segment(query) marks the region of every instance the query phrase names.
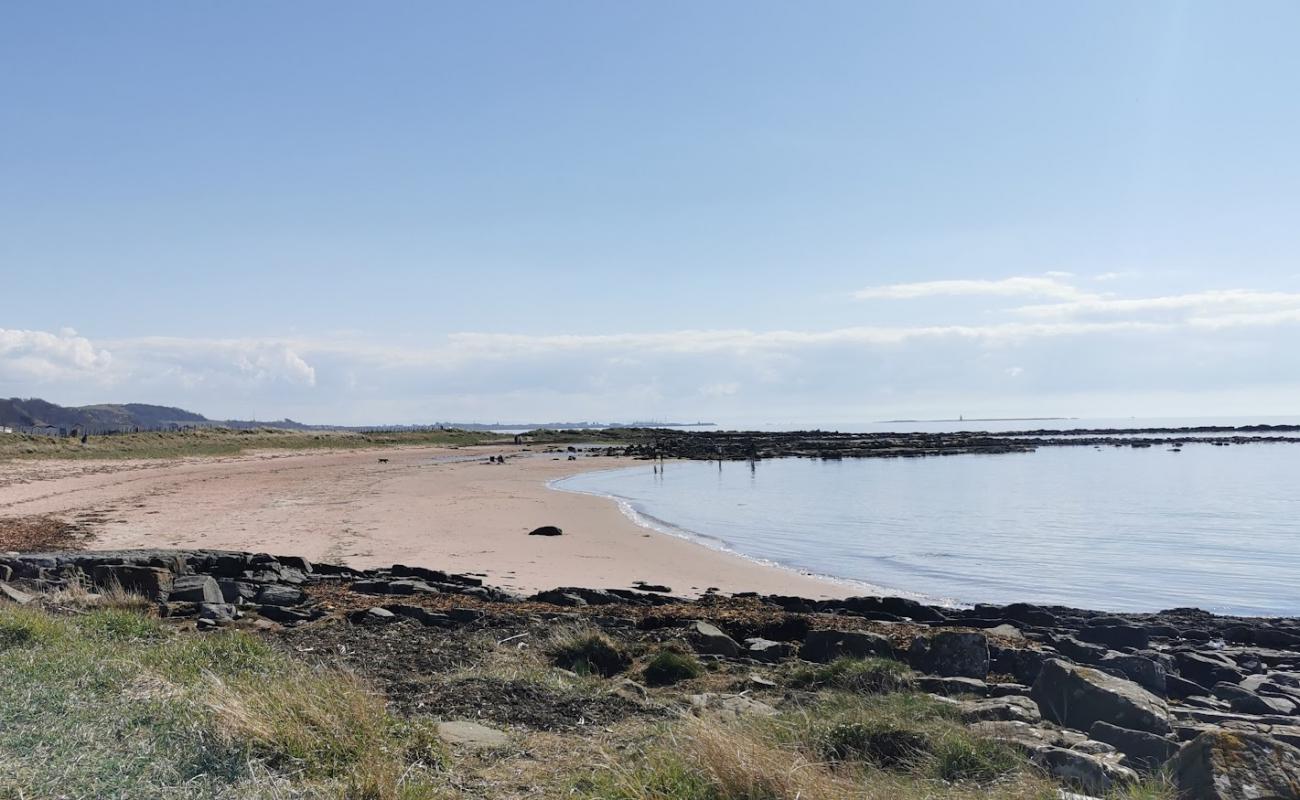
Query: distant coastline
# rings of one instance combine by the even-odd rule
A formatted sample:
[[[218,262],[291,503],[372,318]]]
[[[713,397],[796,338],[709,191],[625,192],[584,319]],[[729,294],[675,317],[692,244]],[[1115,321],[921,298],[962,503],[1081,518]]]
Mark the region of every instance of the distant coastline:
[[[913,423],[942,423],[965,422],[1006,422],[1029,421],[1058,421],[1080,419],[1076,417],[1044,416],[1042,417],[1006,417],[984,418],[963,418],[965,417],[938,419],[896,419],[880,420],[876,424]]]

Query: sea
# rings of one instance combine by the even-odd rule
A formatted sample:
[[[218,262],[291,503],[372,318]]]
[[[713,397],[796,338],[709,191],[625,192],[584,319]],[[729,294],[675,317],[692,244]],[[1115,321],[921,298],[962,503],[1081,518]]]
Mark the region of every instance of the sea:
[[[640,525],[765,563],[853,584],[865,594],[897,594],[950,605],[1027,602],[1123,612],[1196,607],[1222,614],[1250,616],[1300,616],[1300,444],[1263,442],[1223,447],[1204,444],[1139,449],[1107,446],[1044,447],[1028,453],[910,458],[829,460],[785,458],[748,462],[670,462],[659,473],[648,463],[555,480],[552,488],[612,497]],[[1175,427],[1209,425],[1300,424],[1300,417],[1263,418],[1000,420],[818,425],[821,431],[925,431]]]

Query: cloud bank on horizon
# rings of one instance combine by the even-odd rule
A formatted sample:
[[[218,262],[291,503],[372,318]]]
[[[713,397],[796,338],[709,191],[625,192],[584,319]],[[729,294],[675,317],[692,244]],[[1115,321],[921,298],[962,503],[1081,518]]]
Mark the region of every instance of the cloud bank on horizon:
[[[152,3],[127,0],[109,4],[10,3],[0,33],[0,393],[73,404],[136,401],[180,405],[211,416],[349,423],[640,418],[825,425],[904,417],[1285,415],[1300,412],[1300,158],[1300,105],[1285,102],[1300,71],[1300,3],[1262,0],[1248,13],[1226,2],[937,4],[844,2],[570,3]]]
[[[805,329],[692,329],[610,334],[454,333],[424,345],[393,345],[358,335],[213,339],[159,336],[98,340],[69,328],[53,331],[0,330],[0,393],[43,395],[60,402],[123,400],[175,403],[218,417],[260,416],[353,424],[459,419],[463,421],[657,418],[863,422],[901,414],[1142,416],[1294,413],[1300,357],[1292,344],[1300,328],[1300,293],[1225,288],[1143,298],[1095,289],[1097,283],[1112,285],[1113,275],[1084,278],[1057,272],[1035,276],[921,281],[868,287],[845,293],[869,321],[880,306],[906,305],[911,322]],[[951,299],[960,298],[962,322],[953,322]]]

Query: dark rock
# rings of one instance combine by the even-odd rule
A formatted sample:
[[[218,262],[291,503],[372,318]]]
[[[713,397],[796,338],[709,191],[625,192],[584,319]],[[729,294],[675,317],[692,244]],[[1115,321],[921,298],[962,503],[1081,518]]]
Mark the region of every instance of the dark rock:
[[[95,585],[106,588],[117,586],[128,592],[139,594],[152,599],[157,599],[173,588],[173,573],[169,570],[153,567],[121,564],[117,565],[104,564],[93,567],[91,575]]]
[[[795,652],[795,647],[789,643],[775,641],[758,637],[746,639],[744,655],[755,660],[767,663],[775,663],[793,656]]]
[[[1021,622],[1030,625],[1041,627],[1055,627],[1058,623],[1058,618],[1053,614],[1038,606],[1022,603],[1015,603],[1001,608],[1000,617]]]
[[[1166,696],[1166,671],[1162,665],[1151,659],[1143,656],[1116,653],[1111,652],[1095,663],[1096,667],[1114,673],[1118,673],[1122,676],[1137,683],[1149,691],[1161,697]]]
[[[217,580],[225,602],[237,604],[243,602],[251,602],[258,594],[260,588],[257,584],[226,578]]]
[[[1179,651],[1172,654],[1178,671],[1181,676],[1203,686],[1212,686],[1220,682],[1239,683],[1245,676],[1234,664],[1219,656],[1187,651]]]
[[[260,588],[254,601],[263,605],[292,606],[300,604],[306,599],[306,595],[300,590],[292,587],[276,585],[267,585]]]
[[[909,663],[918,670],[946,677],[965,677],[983,679],[988,675],[990,658],[988,642],[984,633],[945,631],[927,637],[918,637],[914,639],[908,655]]]
[[[283,624],[289,624],[312,621],[321,617],[325,614],[317,609],[304,610],[271,605],[257,607],[258,614],[273,621]]]
[[[187,575],[175,577],[168,595],[169,602],[191,602],[224,603],[224,598],[220,588],[215,579],[206,575]]]
[[[213,620],[219,623],[233,621],[237,616],[238,612],[234,605],[226,603],[218,603],[202,602],[198,604],[198,616],[200,620]]]
[[[843,611],[864,616],[875,613],[889,614],[892,619],[907,618],[920,622],[943,622],[948,618],[936,609],[907,598],[863,596],[836,600],[822,601],[818,603],[818,610]]]
[[[1189,800],[1300,800],[1300,749],[1282,743],[1262,734],[1231,731],[1207,731],[1187,743],[1169,762],[1169,773],[1180,796]]]
[[[1157,770],[1178,751],[1180,745],[1176,741],[1151,733],[1124,728],[1099,720],[1088,731],[1090,738],[1112,745],[1125,755],[1125,765],[1143,772],[1153,772]]]
[[[741,647],[737,642],[718,628],[710,623],[703,621],[697,621],[692,623],[688,631],[688,635],[694,648],[698,653],[731,657],[735,657],[741,653]]]
[[[809,630],[799,651],[800,658],[808,661],[827,663],[844,656],[862,658],[871,656],[884,657],[892,657],[894,653],[893,646],[889,639],[883,636],[865,631]]]
[[[1020,683],[1031,685],[1038,676],[1044,661],[1050,656],[1038,650],[1009,648],[1000,646],[991,642],[989,646],[990,654],[990,672],[1013,676]]]
[[[559,536],[563,533],[562,529],[556,526],[547,525],[549,526],[542,526],[530,531],[529,536]]]
[[[1086,732],[1096,721],[1105,721],[1119,726],[1163,735],[1170,731],[1168,708],[1162,700],[1135,683],[1092,669],[1053,659],[1044,663],[1042,672],[1031,689],[1031,695],[1038,704],[1044,717],[1062,725]]]
[[[368,609],[355,611],[348,615],[349,621],[356,625],[363,625],[386,624],[397,622],[401,617],[389,610],[379,607],[372,607]]]
[[[1167,674],[1165,678],[1166,696],[1173,699],[1184,700],[1190,697],[1209,694],[1209,689],[1178,675]]]
[[[1228,702],[1231,710],[1238,713],[1261,715],[1279,714],[1288,715],[1294,713],[1296,706],[1290,699],[1283,697],[1272,697],[1262,696],[1241,687],[1240,685],[1221,682],[1211,688],[1212,695]]]
[[[421,607],[397,603],[384,605],[384,609],[396,615],[416,620],[426,627],[438,627],[443,628],[452,626],[452,620],[445,614],[430,611]]]
[[[607,591],[574,587],[561,587],[537,593],[528,599],[537,602],[544,602],[563,606],[579,605],[572,602],[571,598],[575,597],[579,598],[587,605],[602,605],[615,604],[621,602],[619,597]]]
[[[1076,635],[1078,639],[1086,642],[1105,645],[1109,648],[1125,648],[1144,649],[1149,646],[1149,635],[1146,629],[1136,625],[1126,624],[1124,625],[1102,625],[1086,627],[1078,631]]]
[[[1098,644],[1084,642],[1070,635],[1053,636],[1049,642],[1059,653],[1069,659],[1080,663],[1089,664],[1095,663],[1104,657],[1109,651],[1106,646]]]

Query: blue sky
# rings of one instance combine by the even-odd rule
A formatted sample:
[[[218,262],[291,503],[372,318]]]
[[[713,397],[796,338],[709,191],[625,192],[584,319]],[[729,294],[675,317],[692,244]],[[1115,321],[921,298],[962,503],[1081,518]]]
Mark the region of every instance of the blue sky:
[[[626,3],[25,3],[0,10],[0,395],[42,396],[59,402],[140,401],[183,405],[210,415],[348,422],[644,417],[827,421],[919,416],[1287,414],[1300,408],[1300,156],[1296,3]]]

